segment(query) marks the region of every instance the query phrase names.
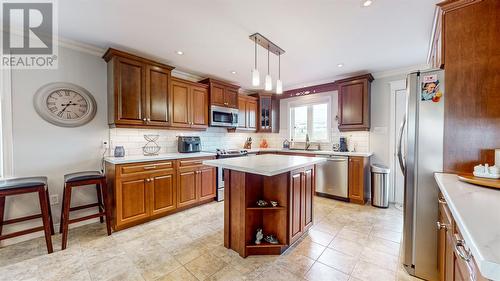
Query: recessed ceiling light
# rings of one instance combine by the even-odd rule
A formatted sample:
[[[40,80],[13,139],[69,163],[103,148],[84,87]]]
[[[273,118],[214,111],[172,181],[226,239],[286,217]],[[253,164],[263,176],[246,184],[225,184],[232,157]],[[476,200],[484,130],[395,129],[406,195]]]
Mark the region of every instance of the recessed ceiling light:
[[[343,63],[339,63],[338,65],[337,63],[337,67],[341,68],[342,67],[345,65]]]
[[[176,51],[176,54],[181,55],[185,54],[183,53],[185,52],[178,50],[180,51]]]
[[[371,5],[373,2],[373,0],[363,0],[362,5],[364,6],[362,7],[367,7]]]
[[[232,74],[237,74],[237,72],[235,71],[231,71]]]

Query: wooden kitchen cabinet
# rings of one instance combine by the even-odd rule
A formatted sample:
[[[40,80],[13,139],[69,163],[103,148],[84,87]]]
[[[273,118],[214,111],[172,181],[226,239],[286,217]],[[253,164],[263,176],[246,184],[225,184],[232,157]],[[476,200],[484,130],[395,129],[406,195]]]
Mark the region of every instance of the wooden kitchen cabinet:
[[[371,74],[365,74],[367,75],[358,76],[336,81],[338,88],[338,127],[340,131],[358,131],[363,130],[368,131],[370,128],[370,95],[371,83],[374,79]]]
[[[279,133],[279,101],[274,94],[266,93],[259,93],[257,94],[253,94],[251,95],[259,99],[257,105],[258,105],[257,122],[257,132]]]
[[[171,71],[173,67],[111,48],[102,56],[107,63],[108,71],[108,122],[111,127],[147,127],[164,128],[169,125],[169,104],[168,93],[170,89],[170,85]]]
[[[289,217],[290,224],[289,228],[290,238],[290,244],[296,241],[312,225],[313,219],[313,213],[312,206],[314,182],[314,167],[312,166],[295,170],[290,173],[290,219]]]
[[[463,238],[444,197],[441,193],[438,196],[438,202],[439,218],[437,223],[438,233],[438,262],[439,280],[454,281],[470,281],[468,280],[484,281],[489,280],[482,276],[475,261],[474,257],[470,252]],[[463,259],[458,251],[462,251],[462,255],[468,256],[468,260]]]
[[[203,129],[208,127],[209,120],[208,105],[208,90],[206,85],[177,78],[172,78],[171,103],[171,126],[174,127],[184,128]]]
[[[177,201],[179,207],[183,207],[195,205],[207,199],[213,199],[216,195],[216,168],[202,165],[200,159],[196,159],[192,160],[178,160],[178,187],[179,193]]]
[[[349,156],[348,173],[348,187],[349,201],[355,203],[360,204],[364,204],[367,202],[369,195],[370,178],[369,163],[369,157],[359,157]]]
[[[202,165],[203,160],[213,159],[216,157],[205,157],[203,158],[193,158],[177,160],[123,164],[116,164],[106,163],[106,176],[112,199],[112,206],[113,226],[114,230],[119,230],[179,211],[194,206],[212,201],[216,196],[216,168]]]
[[[257,127],[257,98],[251,96],[243,95],[239,95],[238,100],[238,111],[239,109],[238,118],[238,125],[237,130],[251,131],[255,131]]]
[[[231,84],[221,81],[210,78],[206,79],[199,82],[205,84],[209,85],[209,89],[210,105],[222,106],[223,107],[238,108],[238,91],[240,87],[236,85]]]

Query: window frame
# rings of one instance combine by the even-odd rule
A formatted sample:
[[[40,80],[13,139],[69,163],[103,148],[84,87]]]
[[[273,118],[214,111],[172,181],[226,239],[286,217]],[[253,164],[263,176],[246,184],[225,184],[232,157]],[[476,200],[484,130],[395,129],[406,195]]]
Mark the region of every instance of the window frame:
[[[294,124],[295,118],[293,109],[297,107],[307,106],[307,133],[310,137],[311,142],[325,143],[331,141],[331,134],[332,130],[331,128],[332,124],[331,111],[332,104],[330,96],[324,96],[320,97],[311,97],[306,100],[301,99],[288,103],[289,127],[289,137],[296,142],[303,142],[306,140],[296,140],[294,134]],[[327,131],[327,139],[314,139],[312,132],[313,117],[313,113],[312,106],[326,103],[327,107],[326,117],[327,121],[326,127]]]

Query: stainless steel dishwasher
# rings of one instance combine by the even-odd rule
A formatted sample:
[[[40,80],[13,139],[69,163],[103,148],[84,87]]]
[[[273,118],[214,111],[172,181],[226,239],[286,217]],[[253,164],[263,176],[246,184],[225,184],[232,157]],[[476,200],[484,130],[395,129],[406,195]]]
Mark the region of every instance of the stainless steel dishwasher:
[[[343,200],[348,200],[348,157],[331,155],[316,155],[316,157],[327,158],[326,162],[317,165],[316,178],[316,191],[317,195],[327,197]]]

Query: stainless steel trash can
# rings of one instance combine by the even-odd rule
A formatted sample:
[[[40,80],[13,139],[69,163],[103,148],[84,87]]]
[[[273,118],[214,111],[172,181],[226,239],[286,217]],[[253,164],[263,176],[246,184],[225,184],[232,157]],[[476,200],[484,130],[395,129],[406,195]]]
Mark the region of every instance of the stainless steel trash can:
[[[384,165],[376,164],[371,164],[371,198],[372,206],[383,208],[388,208],[389,204],[389,179],[390,169]]]

